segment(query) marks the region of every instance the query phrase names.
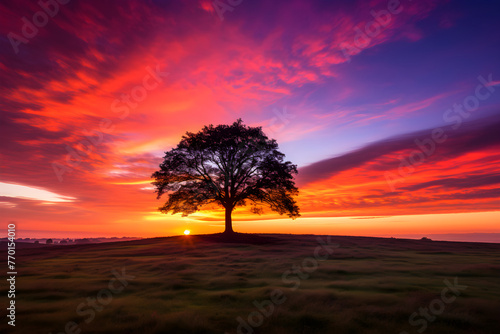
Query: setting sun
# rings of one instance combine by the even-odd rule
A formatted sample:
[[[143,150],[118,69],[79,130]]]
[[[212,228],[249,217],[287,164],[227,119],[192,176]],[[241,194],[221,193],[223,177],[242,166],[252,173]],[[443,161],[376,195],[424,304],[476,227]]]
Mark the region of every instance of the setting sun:
[[[184,233],[184,235],[189,235],[190,234],[190,230],[185,230]]]

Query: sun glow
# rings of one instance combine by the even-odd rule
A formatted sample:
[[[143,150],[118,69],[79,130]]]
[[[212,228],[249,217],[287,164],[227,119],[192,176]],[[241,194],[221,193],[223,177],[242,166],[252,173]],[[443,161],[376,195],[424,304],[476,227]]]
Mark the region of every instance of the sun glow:
[[[190,234],[190,230],[185,230],[184,233],[184,235],[189,235]]]

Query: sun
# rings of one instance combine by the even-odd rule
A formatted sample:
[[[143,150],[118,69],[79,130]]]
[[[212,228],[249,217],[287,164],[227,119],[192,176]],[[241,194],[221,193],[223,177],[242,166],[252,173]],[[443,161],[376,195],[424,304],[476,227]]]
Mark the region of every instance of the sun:
[[[189,235],[190,234],[190,230],[185,230],[184,233],[184,235]]]

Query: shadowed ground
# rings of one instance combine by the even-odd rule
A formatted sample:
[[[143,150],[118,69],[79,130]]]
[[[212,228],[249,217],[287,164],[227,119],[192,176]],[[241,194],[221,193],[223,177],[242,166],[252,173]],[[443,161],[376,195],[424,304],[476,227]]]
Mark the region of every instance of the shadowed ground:
[[[275,235],[243,235],[230,240],[222,235],[187,236],[101,244],[65,246],[42,246],[17,250],[17,303],[16,333],[64,333],[67,322],[74,321],[84,333],[237,333],[238,317],[248,321],[248,315],[258,310],[253,301],[270,300],[271,290],[281,289],[286,300],[263,318],[263,324],[249,329],[256,333],[398,333],[404,331],[417,334],[423,323],[413,326],[408,322],[411,314],[429,306],[435,300],[440,300],[445,278],[468,287],[432,321],[427,321],[425,333],[497,333],[500,327],[498,316],[500,305],[500,244],[461,243],[356,237],[331,237],[339,246],[327,260],[319,261],[317,269],[310,272],[308,278],[301,278],[292,273],[285,282],[281,276],[295,265],[301,268],[305,258],[312,257],[318,244],[317,236]],[[122,272],[123,267],[127,275],[135,276],[123,290],[101,300],[107,304],[96,304],[99,311],[87,305],[87,298],[95,299],[102,289],[106,290],[114,276],[112,270]],[[0,330],[10,330],[4,317]],[[292,288],[297,281],[301,284],[296,290]],[[80,315],[75,311],[82,304]],[[95,317],[86,324],[93,312]],[[247,327],[242,333],[250,333]]]

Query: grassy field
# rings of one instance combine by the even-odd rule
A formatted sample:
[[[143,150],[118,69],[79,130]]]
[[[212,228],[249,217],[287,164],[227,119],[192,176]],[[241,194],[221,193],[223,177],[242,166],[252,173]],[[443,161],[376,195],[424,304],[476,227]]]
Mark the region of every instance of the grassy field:
[[[15,332],[3,319],[0,332],[31,333],[199,333],[421,333],[500,333],[500,244],[460,243],[412,240],[352,237],[327,237],[283,235],[248,236],[238,243],[229,243],[216,236],[187,236],[101,244],[66,246],[44,246],[17,250],[18,271],[16,300],[17,312]]]

